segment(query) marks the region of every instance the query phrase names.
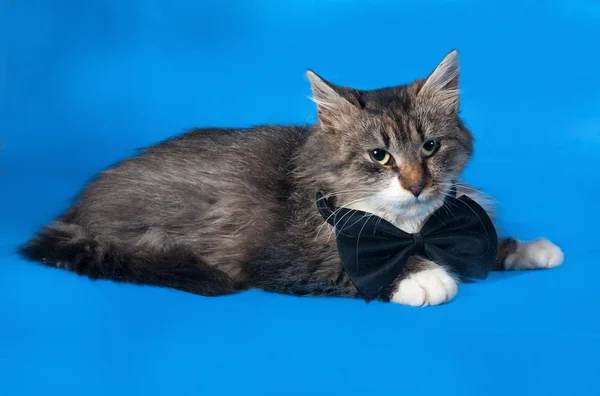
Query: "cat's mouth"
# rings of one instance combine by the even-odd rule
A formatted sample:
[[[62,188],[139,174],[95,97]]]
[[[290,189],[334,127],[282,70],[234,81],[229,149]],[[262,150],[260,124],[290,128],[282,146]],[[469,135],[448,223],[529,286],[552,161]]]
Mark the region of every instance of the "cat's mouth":
[[[422,191],[423,192],[416,197],[414,197],[414,204],[429,204],[433,202],[436,203],[444,200],[444,197],[449,193],[444,187],[445,184],[443,182],[439,184],[434,183]]]
[[[424,205],[429,203],[433,200],[435,199],[438,194],[435,191],[427,189],[429,190],[425,190],[417,196],[413,194],[407,194],[407,198],[404,200],[409,204],[420,205]]]
[[[433,207],[440,206],[443,202],[444,192],[434,187],[425,190],[417,196],[411,193],[407,194],[402,194],[402,196],[394,200],[393,205],[396,209],[400,211],[408,209],[414,209],[418,211],[428,211]]]
[[[432,202],[434,202],[437,200],[432,196],[422,196],[416,197],[412,196],[406,198],[402,200],[398,200],[397,202],[397,206],[403,207],[410,206],[414,206],[419,207],[424,206],[428,206],[432,204]]]
[[[415,197],[414,200],[414,204],[418,205],[422,205],[427,204],[431,201],[431,199],[423,197]]]

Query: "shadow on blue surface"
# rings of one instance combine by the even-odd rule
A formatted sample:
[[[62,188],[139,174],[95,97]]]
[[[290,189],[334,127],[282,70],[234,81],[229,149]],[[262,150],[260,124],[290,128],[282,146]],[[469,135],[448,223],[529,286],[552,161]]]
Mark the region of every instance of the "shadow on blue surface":
[[[600,301],[596,204],[600,191],[600,3],[593,1],[550,1],[542,8],[534,2],[417,1],[221,1],[130,1],[14,0],[1,4],[0,127],[0,340],[0,395],[63,394],[258,394],[475,395],[591,393],[596,387],[597,358],[600,354]],[[460,49],[463,116],[477,137],[476,156],[465,177],[499,199],[504,230],[522,239],[546,236],[563,247],[567,261],[561,269],[517,274],[494,274],[487,282],[464,285],[456,300],[446,306],[424,309],[337,299],[298,298],[251,292],[215,300],[168,290],[98,282],[21,261],[13,253],[14,247],[59,212],[95,172],[149,144],[196,126],[244,126],[262,123],[305,123],[315,118],[303,69],[310,68],[336,83],[363,88],[400,84],[427,74],[452,47]]]

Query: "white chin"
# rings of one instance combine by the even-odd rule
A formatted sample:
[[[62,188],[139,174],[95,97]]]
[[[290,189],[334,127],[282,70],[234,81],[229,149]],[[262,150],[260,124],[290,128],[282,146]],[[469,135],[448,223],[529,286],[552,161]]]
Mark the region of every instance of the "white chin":
[[[435,202],[429,199],[425,200],[420,198],[418,199],[414,198],[400,202],[396,202],[391,205],[393,209],[392,210],[396,211],[399,215],[403,215],[411,217],[417,217],[421,215],[427,215],[431,213],[433,207],[435,206]]]

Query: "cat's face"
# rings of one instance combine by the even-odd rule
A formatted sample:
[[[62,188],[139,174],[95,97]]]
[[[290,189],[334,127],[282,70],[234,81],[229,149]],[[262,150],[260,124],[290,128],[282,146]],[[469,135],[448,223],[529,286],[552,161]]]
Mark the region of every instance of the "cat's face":
[[[323,167],[330,170],[328,181],[338,205],[366,211],[385,216],[425,217],[440,207],[453,181],[460,176],[472,153],[472,136],[458,118],[458,65],[456,52],[451,52],[427,79],[417,81],[409,85],[370,91],[361,91],[334,86],[309,72],[315,98],[319,108],[320,133],[324,142],[322,147],[328,154]]]

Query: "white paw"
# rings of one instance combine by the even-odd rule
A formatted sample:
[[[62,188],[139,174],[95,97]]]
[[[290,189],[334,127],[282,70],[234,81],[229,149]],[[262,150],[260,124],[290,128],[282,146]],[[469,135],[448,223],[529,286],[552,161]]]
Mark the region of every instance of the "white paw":
[[[564,255],[561,249],[551,242],[545,239],[528,242],[519,242],[516,252],[507,256],[505,260],[505,268],[518,270],[523,269],[540,269],[557,267],[563,263]]]
[[[437,305],[445,303],[453,299],[456,295],[458,291],[458,282],[442,267],[432,263],[432,267],[409,275],[399,283],[391,298],[392,302],[413,306],[422,306]]]

